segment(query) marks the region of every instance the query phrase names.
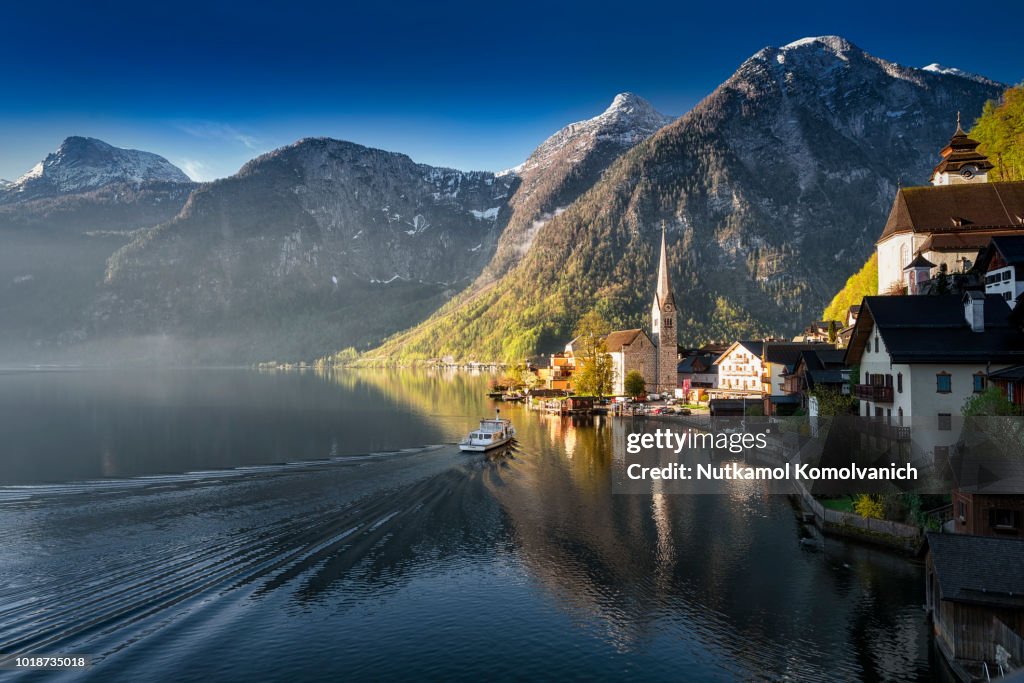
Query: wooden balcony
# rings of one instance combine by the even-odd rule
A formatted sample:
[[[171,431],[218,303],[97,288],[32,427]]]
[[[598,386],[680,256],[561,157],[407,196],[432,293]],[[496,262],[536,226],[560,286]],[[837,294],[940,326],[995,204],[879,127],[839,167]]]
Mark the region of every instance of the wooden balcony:
[[[856,431],[862,434],[873,437],[893,441],[903,442],[910,441],[911,437],[911,428],[888,422],[887,418],[869,417],[864,417],[853,421]]]
[[[869,384],[858,384],[855,388],[855,395],[858,399],[882,403],[892,403],[894,394],[892,386],[877,385]]]

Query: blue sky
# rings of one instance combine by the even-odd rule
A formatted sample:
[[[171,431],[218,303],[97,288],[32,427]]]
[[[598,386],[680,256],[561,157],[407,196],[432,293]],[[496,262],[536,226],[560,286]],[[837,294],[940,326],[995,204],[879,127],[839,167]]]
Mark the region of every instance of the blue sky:
[[[666,114],[681,115],[726,78],[749,56],[766,45],[782,45],[803,36],[839,34],[879,57],[918,67],[936,61],[1014,84],[1024,80],[1024,63],[1019,36],[1024,20],[1024,2],[990,2],[980,12],[963,3],[846,3],[838,10],[829,3],[559,2],[409,2],[317,3],[221,2],[128,3],[96,0],[89,2],[21,2],[6,6],[0,33],[0,59],[4,65],[0,103],[0,177],[14,179],[70,135],[86,135],[162,154],[200,180],[224,177],[254,156],[306,136],[329,136],[406,153],[419,162],[469,169],[497,170],[519,164],[539,142],[566,123],[596,115],[621,91],[637,92]]]

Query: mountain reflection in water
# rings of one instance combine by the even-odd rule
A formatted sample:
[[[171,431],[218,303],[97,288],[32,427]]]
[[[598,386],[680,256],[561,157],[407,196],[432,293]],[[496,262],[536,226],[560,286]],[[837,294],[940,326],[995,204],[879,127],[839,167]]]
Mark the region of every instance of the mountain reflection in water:
[[[803,530],[785,497],[766,495],[756,482],[734,482],[729,495],[612,494],[611,476],[618,433],[631,423],[612,419],[575,420],[530,413],[520,406],[501,406],[517,425],[518,441],[511,450],[489,456],[460,454],[451,444],[492,411],[483,376],[400,371],[260,375],[241,371],[150,375],[70,373],[74,379],[37,374],[0,390],[0,403],[13,404],[12,390],[40,398],[36,410],[69,426],[70,433],[42,435],[44,452],[63,438],[67,460],[103,450],[136,477],[0,487],[0,652],[91,653],[95,666],[68,680],[303,680],[531,678],[681,680],[932,680],[919,564],[885,552],[828,539],[801,545]],[[151,431],[162,413],[172,420],[159,459],[131,453],[140,446],[138,415]],[[187,450],[186,466],[171,472],[175,449]],[[58,673],[19,673],[25,680],[62,678]],[[19,430],[19,448],[31,449],[31,429]],[[247,393],[237,403],[223,390],[226,385]],[[350,445],[373,442],[390,450],[351,449]],[[90,463],[70,463],[66,472],[89,471]]]

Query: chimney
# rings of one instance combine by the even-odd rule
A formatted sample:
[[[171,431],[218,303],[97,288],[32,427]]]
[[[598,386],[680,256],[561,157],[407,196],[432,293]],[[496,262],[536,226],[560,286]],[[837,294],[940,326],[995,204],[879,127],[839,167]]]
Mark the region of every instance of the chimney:
[[[964,313],[966,321],[970,326],[973,332],[984,332],[985,328],[984,315],[984,307],[985,297],[984,293],[977,291],[967,291],[963,297]]]

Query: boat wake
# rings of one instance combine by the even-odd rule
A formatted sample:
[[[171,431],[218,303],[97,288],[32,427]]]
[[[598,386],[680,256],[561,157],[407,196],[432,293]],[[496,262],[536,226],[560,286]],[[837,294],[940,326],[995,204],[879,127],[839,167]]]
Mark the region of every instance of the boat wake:
[[[257,606],[245,628],[272,630],[278,614],[329,602],[333,610],[385,589],[413,567],[417,572],[435,562],[479,545],[479,536],[495,533],[485,522],[498,509],[486,490],[503,472],[498,460],[461,454],[452,447],[433,447],[344,458],[120,480],[33,487],[3,487],[0,495],[0,654],[89,653],[94,664],[87,675],[99,678],[121,652],[152,648],[154,634],[163,633],[161,650],[182,652],[203,647],[205,626],[244,606]],[[258,607],[264,600],[275,605],[268,613]],[[128,662],[115,665],[121,677]]]

